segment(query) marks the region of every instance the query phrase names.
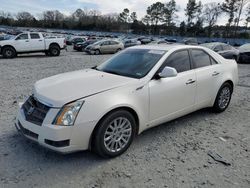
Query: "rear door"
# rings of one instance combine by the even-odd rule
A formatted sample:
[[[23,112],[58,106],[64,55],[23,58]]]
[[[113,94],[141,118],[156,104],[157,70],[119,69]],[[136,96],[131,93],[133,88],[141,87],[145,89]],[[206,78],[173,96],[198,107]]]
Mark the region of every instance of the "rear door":
[[[37,33],[30,33],[30,43],[32,47],[32,49],[30,50],[35,51],[41,51],[45,50],[45,46],[44,39],[40,37],[41,36]]]
[[[110,49],[109,50],[110,46],[110,41],[105,41],[100,45],[100,49],[101,53],[109,53]]]
[[[195,67],[195,69],[197,80],[197,90],[196,105],[201,106],[206,106],[211,103],[217,94],[220,82],[220,79],[222,75],[222,69],[221,64],[218,64],[208,53],[201,49],[192,49],[191,51],[191,55],[193,63]]]
[[[176,77],[157,79],[152,79],[149,84],[150,100],[150,120],[152,125],[165,122],[166,120],[183,115],[192,111],[195,102],[196,84],[196,77],[195,72],[192,68],[189,54],[188,50],[183,50],[172,53],[166,60],[158,72],[160,72],[166,66],[168,66],[176,69],[178,73]]]

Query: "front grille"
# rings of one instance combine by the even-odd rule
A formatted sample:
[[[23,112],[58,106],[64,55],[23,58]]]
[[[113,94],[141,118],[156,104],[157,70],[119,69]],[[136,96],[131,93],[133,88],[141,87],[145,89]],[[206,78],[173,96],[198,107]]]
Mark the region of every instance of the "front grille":
[[[23,104],[22,109],[23,109],[26,120],[27,121],[35,124],[41,126],[50,108],[50,107],[47,106],[41,103],[32,96],[30,96],[27,101]]]

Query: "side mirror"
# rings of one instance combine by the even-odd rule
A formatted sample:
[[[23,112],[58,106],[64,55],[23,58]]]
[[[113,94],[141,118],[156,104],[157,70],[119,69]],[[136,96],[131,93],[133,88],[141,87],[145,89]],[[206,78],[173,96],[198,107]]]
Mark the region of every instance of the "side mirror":
[[[177,72],[175,68],[170,67],[166,66],[158,75],[160,78],[175,77],[177,76]]]
[[[219,52],[219,49],[217,48],[214,49],[215,52]]]

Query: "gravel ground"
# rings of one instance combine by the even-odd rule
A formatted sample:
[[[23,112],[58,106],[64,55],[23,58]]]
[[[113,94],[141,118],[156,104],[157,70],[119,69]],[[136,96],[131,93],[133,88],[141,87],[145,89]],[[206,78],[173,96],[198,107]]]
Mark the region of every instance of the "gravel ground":
[[[250,188],[250,65],[239,65],[240,84],[236,87],[229,109],[221,114],[215,114],[207,110],[202,110],[173,121],[148,130],[135,139],[129,150],[121,156],[110,160],[105,160],[87,151],[66,155],[61,155],[45,149],[19,135],[15,129],[14,124],[18,103],[31,93],[33,84],[38,80],[56,74],[80,69],[93,66],[100,63],[111,56],[107,55],[103,56],[88,56],[81,52],[65,51],[58,57],[47,57],[42,54],[28,55],[9,60],[0,58],[0,173],[0,187],[56,187],[60,188],[77,187],[167,187],[189,187],[193,188],[204,187],[238,187]],[[215,151],[230,162],[232,166],[227,166],[214,160],[206,154],[210,150]]]

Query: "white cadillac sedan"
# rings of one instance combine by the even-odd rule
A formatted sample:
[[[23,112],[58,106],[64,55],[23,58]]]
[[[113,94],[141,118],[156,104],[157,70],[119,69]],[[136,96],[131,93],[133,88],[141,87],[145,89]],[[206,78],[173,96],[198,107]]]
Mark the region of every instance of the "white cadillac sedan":
[[[223,112],[229,105],[234,88],[238,81],[238,71],[236,62],[232,60],[227,60],[216,53],[206,48],[200,47],[177,45],[141,46],[129,48],[119,53],[99,66],[89,69],[66,73],[47,78],[39,81],[35,84],[33,93],[20,108],[15,126],[24,136],[50,149],[63,153],[90,149],[104,157],[115,157],[126,151],[132,142],[134,137],[147,129],[203,108],[212,107],[215,112]]]

